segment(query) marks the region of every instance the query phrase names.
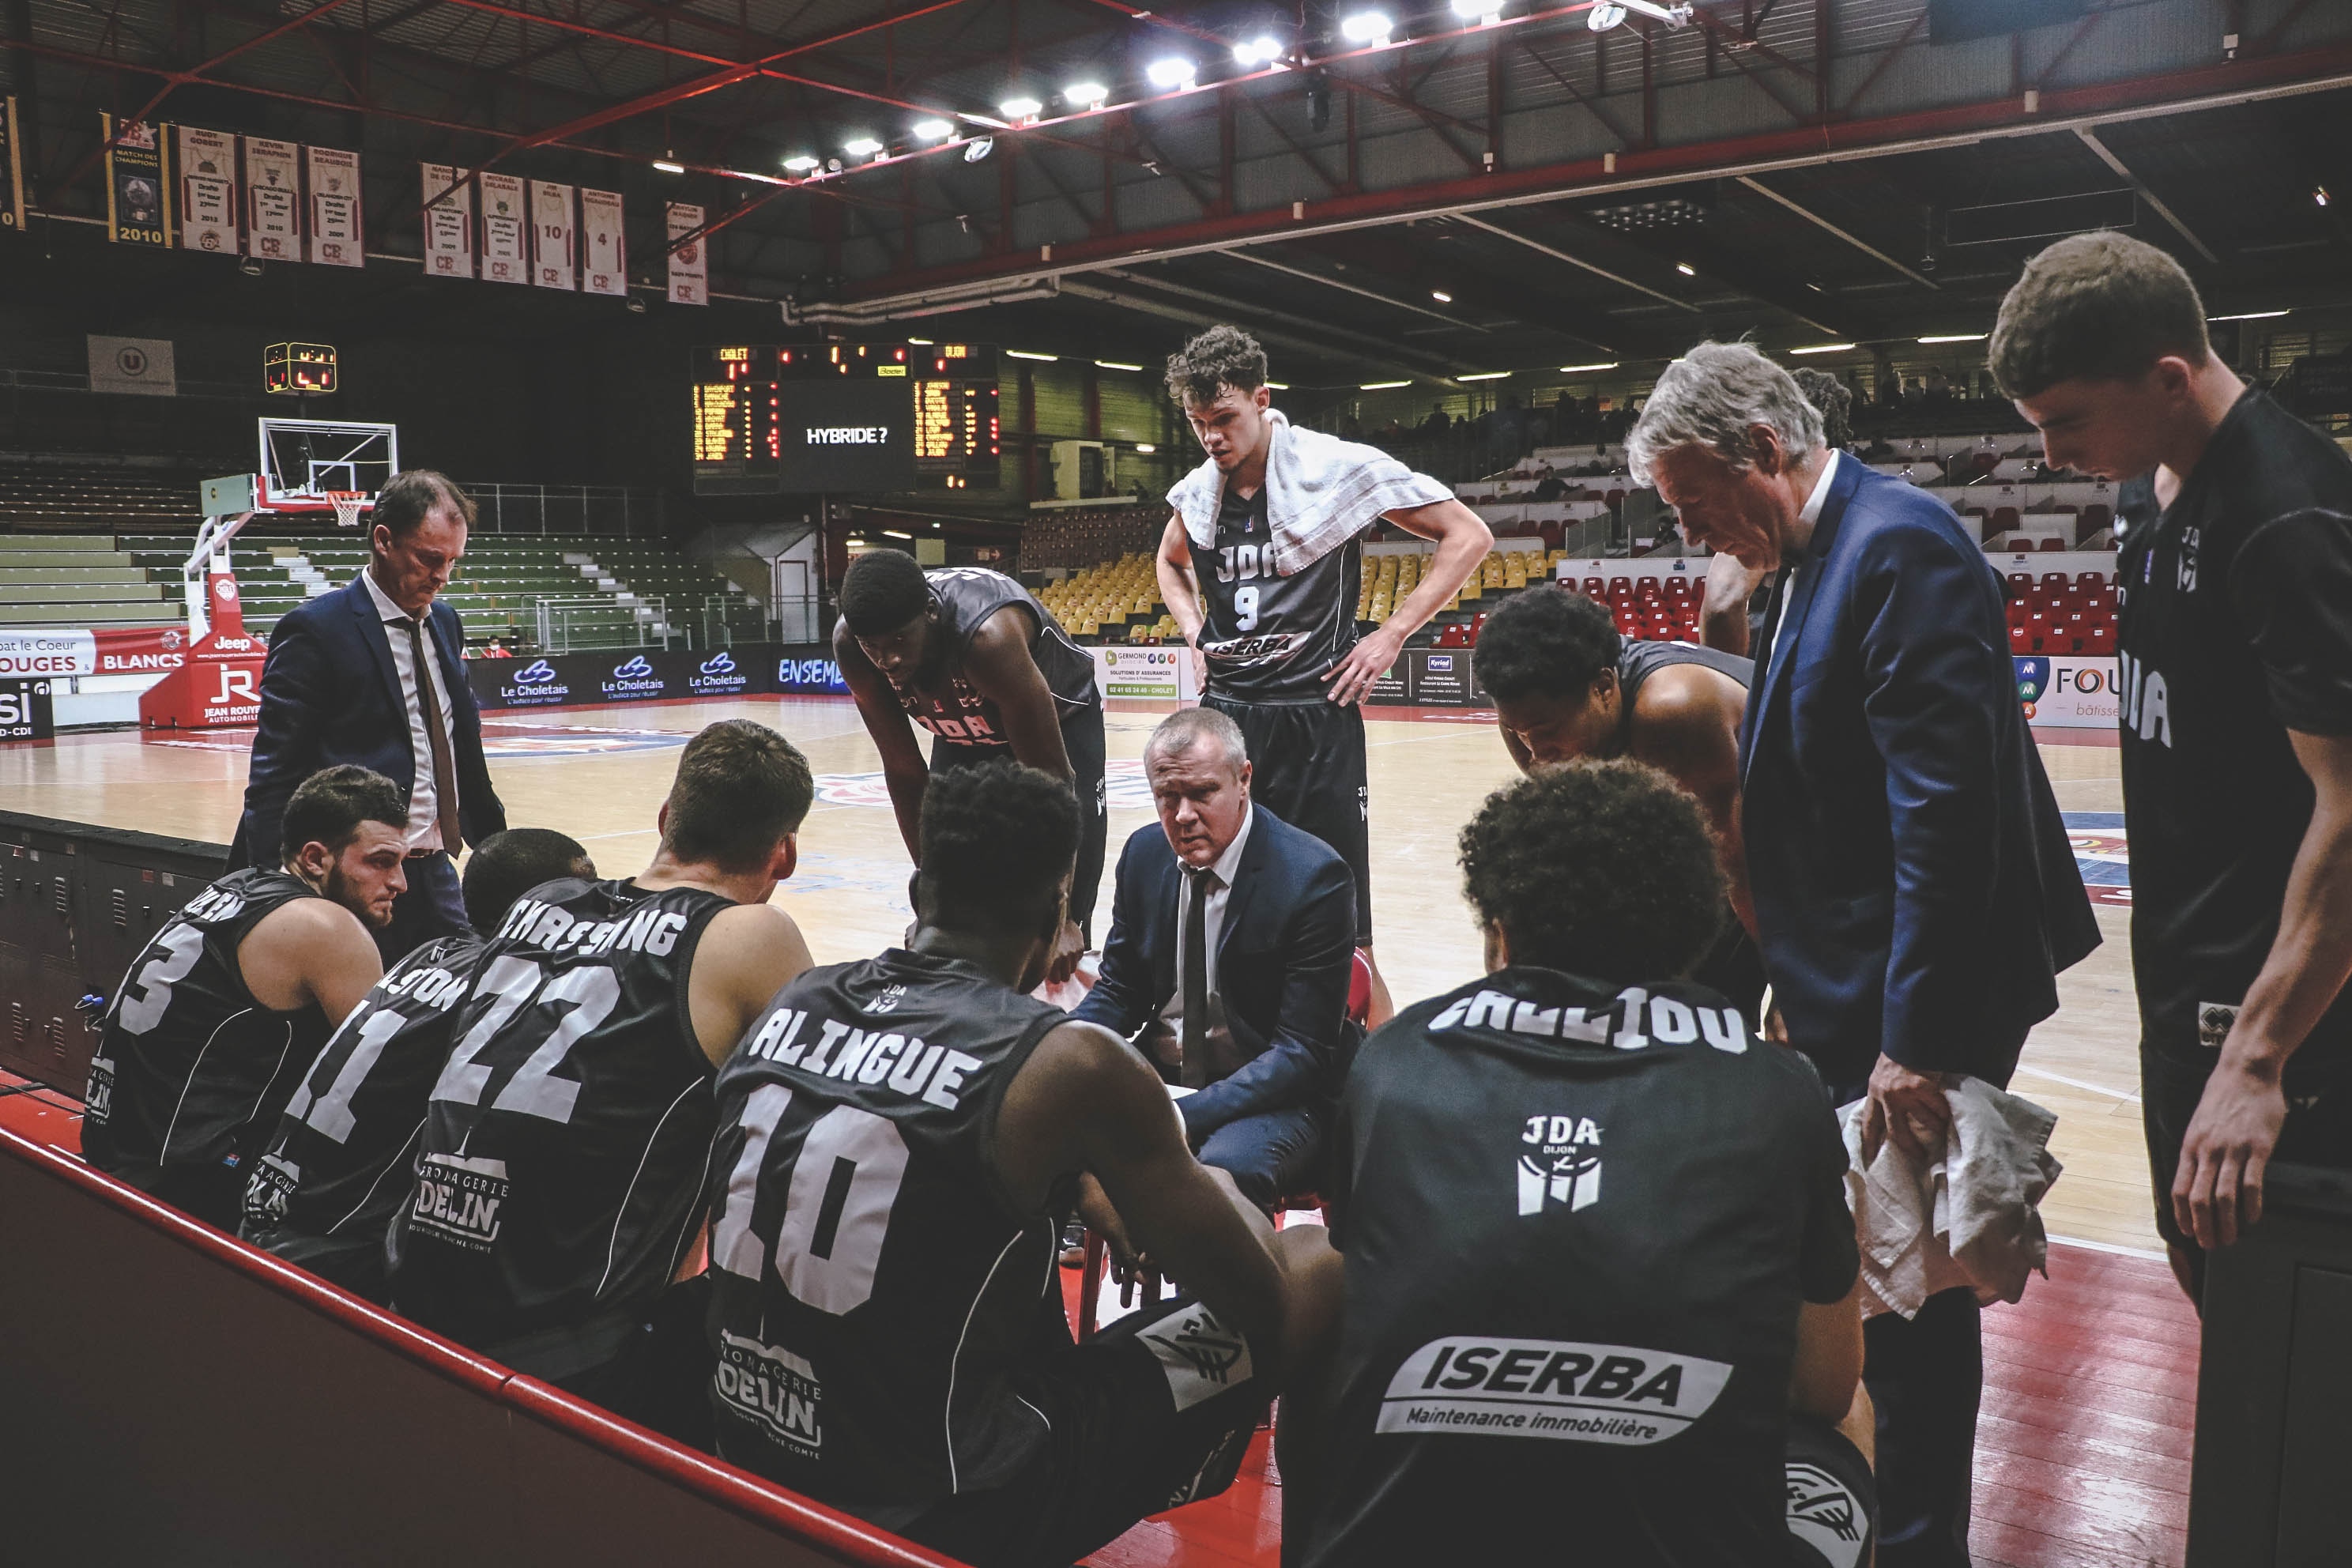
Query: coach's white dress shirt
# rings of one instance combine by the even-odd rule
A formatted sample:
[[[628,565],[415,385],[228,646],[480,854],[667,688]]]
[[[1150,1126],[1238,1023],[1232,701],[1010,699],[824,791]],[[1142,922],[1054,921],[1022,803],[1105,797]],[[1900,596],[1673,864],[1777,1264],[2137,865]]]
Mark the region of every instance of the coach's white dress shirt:
[[[414,765],[407,832],[407,843],[412,851],[444,847],[439,825],[439,807],[434,777],[433,753],[418,693],[410,627],[413,619],[383,591],[365,566],[358,574],[380,615],[406,709]],[[428,623],[422,632],[428,655],[425,661],[451,758],[456,756],[453,708],[438,661],[429,651],[436,647]]]

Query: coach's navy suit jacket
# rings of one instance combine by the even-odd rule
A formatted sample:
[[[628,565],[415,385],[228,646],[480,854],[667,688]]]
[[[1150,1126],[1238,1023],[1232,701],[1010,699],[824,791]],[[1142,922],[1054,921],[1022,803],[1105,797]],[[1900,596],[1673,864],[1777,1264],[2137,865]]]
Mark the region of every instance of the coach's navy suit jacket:
[[[1262,805],[1254,805],[1252,825],[1227,900],[1216,948],[1215,984],[1236,1053],[1249,1058],[1234,1073],[1177,1101],[1195,1145],[1217,1128],[1244,1117],[1323,1102],[1338,1092],[1355,935],[1354,877],[1344,860],[1319,839],[1283,822]],[[1130,835],[1118,862],[1113,916],[1097,984],[1073,1015],[1133,1039],[1175,994],[1181,867],[1161,827],[1154,821]]]
[[[1949,509],[1932,496],[1843,455],[1786,598],[1779,636],[1757,670],[1741,737],[1743,830],[1762,951],[1792,1043],[1811,1056],[1831,1085],[1859,1086],[1881,1052],[1915,1070],[1962,1072],[2006,1084],[2027,1030],[2056,1009],[2055,976],[2101,940],[2050,785],[2023,718],[2009,648],[2000,580]]]
[[[270,636],[261,683],[258,729],[252,752],[244,814],[231,847],[229,866],[278,865],[283,810],[293,791],[315,771],[337,764],[358,763],[390,778],[405,797],[420,767],[430,770],[430,757],[413,757],[407,710],[384,625],[366,586],[355,582],[303,603],[279,619]],[[476,844],[506,827],[504,813],[490,781],[481,745],[479,710],[461,659],[462,630],[456,610],[436,601],[427,625],[448,695],[462,836]]]

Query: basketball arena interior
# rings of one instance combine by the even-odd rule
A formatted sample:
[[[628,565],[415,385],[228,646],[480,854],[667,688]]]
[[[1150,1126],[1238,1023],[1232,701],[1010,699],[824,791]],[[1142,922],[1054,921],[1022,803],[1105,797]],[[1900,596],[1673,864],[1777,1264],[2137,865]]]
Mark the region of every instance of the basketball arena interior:
[[[2336,1001],[2352,963],[2352,5],[2339,0],[7,0],[0,5],[0,1563],[374,1564],[1086,1563],[1097,1568],[1471,1562],[2256,1568],[2352,1562],[2352,1122],[2326,1128]],[[580,1290],[593,1335],[661,1342],[694,1415],[549,1359],[545,1313],[477,1331],[451,1284],[555,1200],[530,1196],[528,1163],[625,1070],[567,1083],[562,1042],[593,1039],[618,996],[665,1085]],[[1574,953],[1542,969],[1500,853],[1575,858],[1622,789],[1721,850],[1694,874],[1767,988],[1721,1040],[1696,977],[1596,971],[1596,1033],[1557,1024]],[[974,876],[940,802],[982,812],[1049,773],[1078,802],[1076,877],[1035,953],[903,1009],[968,1040],[919,1093],[919,1037],[808,1072],[794,1037],[863,983],[858,964],[915,963]],[[408,1116],[422,1148],[387,1164],[392,1282],[376,1289],[256,1234],[288,1145],[403,1029],[442,1030]],[[1190,1205],[1129,1201],[1107,1167],[1068,1163],[1044,1209],[1010,1220],[1008,1148],[1079,1025],[1144,1063],[1177,1095]],[[1461,1222],[1413,1251],[1409,1124],[1472,1094],[1448,1040],[1553,1036],[1478,1061],[1590,1057],[1617,1107],[1530,1100],[1493,1158],[1510,1268],[1425,1131],[1424,1198]],[[246,934],[295,924],[237,901],[326,910],[348,970],[301,983],[315,1037],[290,1021],[261,1063],[247,1125],[179,1188],[122,1152],[161,1091],[165,1152],[245,1017],[293,1018]],[[694,872],[696,756],[779,737],[802,800],[763,872]],[[848,1347],[867,1297],[916,1324],[950,1310],[944,1466],[886,1458],[900,1415]],[[1827,1294],[1752,1216],[1780,1165],[1769,1105],[1852,1150]],[[975,1319],[1015,1245],[1037,1249],[1047,1347],[984,1434],[969,1382]],[[1277,1058],[1323,1074],[1308,1110],[1318,1149],[1259,1194],[1183,1098],[1270,1105]],[[486,1111],[485,1067],[551,929],[623,975],[577,1005]],[[1323,1342],[1217,1361],[1208,1310],[1256,1279],[1214,1247],[1242,1247],[1299,1320],[1309,1281],[1337,1280]],[[2217,1239],[2193,1194],[2218,1082],[2272,1050]],[[1609,733],[1560,753],[1519,715],[1573,706],[1527,651],[1602,643]],[[130,1058],[224,940],[224,1019],[162,1089]],[[647,1292],[620,1300],[655,1152],[682,1105],[703,1108]],[[594,868],[475,909],[479,842],[551,829]],[[1774,1280],[1735,1335],[1681,1301],[1600,1307],[1707,1276],[1709,1247]],[[1853,1361],[1822,1410],[1839,1455],[1798,1462],[1814,1314],[1843,1310]],[[2032,1006],[1989,1058],[1908,1057],[1937,1014]],[[1720,682],[1719,808],[1658,694]],[[1359,889],[1318,957],[1267,932],[1324,870]],[[436,1023],[415,957],[383,940],[478,935]],[[828,1185],[760,1160],[824,1093]],[[704,972],[745,951],[742,1045],[709,1044]],[[1243,836],[1184,838],[1225,740]],[[1744,1166],[1669,1095],[1745,1096]],[[1260,1395],[1203,1461],[1164,1452],[1204,1413]],[[343,868],[373,833],[394,915],[368,912]],[[1838,1006],[1872,1044],[1851,1070],[1809,1049]],[[940,1218],[985,1188],[1007,1251]],[[1633,900],[1602,873],[1562,875],[1552,897]],[[1390,1384],[1383,1311],[1420,1326]],[[1324,649],[1300,698],[1267,663]],[[1342,845],[1288,803],[1339,798]],[[1926,1085],[1934,1112],[1906,1130],[1895,1084]],[[1869,946],[1858,1001],[1821,976]]]

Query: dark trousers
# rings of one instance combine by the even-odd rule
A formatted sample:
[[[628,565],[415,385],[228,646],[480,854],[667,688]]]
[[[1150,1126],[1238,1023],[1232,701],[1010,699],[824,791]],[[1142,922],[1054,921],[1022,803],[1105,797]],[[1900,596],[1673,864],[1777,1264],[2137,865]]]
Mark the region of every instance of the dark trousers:
[[[1885,1312],[1866,1322],[1864,1381],[1876,1408],[1876,1482],[1879,1502],[1878,1568],[1968,1568],[1973,1453],[1982,1383],[1980,1310],[1973,1291],[1960,1288],[1931,1296],[1913,1320]]]
[[[1225,1170],[1246,1198],[1270,1214],[1280,1198],[1307,1194],[1314,1184],[1322,1145],[1321,1116],[1310,1108],[1294,1108],[1243,1117],[1213,1130],[1202,1142],[1197,1153],[1202,1163]]]
[[[407,888],[394,901],[391,922],[374,934],[386,969],[423,943],[442,936],[463,934],[471,930],[460,895],[460,879],[450,855],[436,851],[404,862]]]

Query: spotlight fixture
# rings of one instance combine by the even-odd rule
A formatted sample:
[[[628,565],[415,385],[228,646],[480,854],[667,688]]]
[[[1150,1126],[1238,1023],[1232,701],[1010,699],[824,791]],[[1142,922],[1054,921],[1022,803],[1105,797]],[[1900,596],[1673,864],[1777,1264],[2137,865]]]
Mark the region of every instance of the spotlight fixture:
[[[809,154],[798,154],[783,159],[782,167],[789,172],[804,174],[811,173],[819,168],[819,160]]]
[[[646,313],[647,308],[645,301],[642,298],[633,295],[626,300],[625,308],[629,312],[641,315]]]
[[[2221,322],[2241,321],[2275,319],[2285,317],[2290,313],[2286,309],[2208,317],[2208,321]]]
[[[684,164],[667,158],[654,161],[651,166],[657,172],[674,175],[683,174],[686,171]]]
[[[881,142],[870,136],[860,135],[845,141],[842,144],[843,151],[854,156],[866,156],[881,153],[883,145]]]
[[[938,142],[945,139],[953,133],[954,126],[950,121],[939,118],[931,118],[916,122],[911,129],[914,135],[926,141]]]
[[[1636,13],[1659,22],[1671,28],[1680,28],[1688,26],[1694,18],[1694,9],[1690,4],[1669,5],[1657,5],[1651,0],[1604,0],[1587,13],[1587,26],[1595,33],[1604,32],[1622,24],[1629,13]]]
[[[1431,289],[1431,298],[1434,300],[1441,303],[1453,303],[1453,296],[1441,290]]]
[[[1181,57],[1171,56],[1153,60],[1147,68],[1146,76],[1152,86],[1162,90],[1179,90],[1189,88],[1194,83],[1198,68],[1192,60]]]
[[[1696,274],[1696,268],[1685,263],[1675,263],[1675,270],[1683,276],[1695,278]]]
[[[1394,24],[1389,16],[1377,10],[1354,13],[1342,20],[1341,28],[1342,36],[1350,42],[1368,47],[1379,47],[1390,44]]]
[[[1128,372],[1139,372],[1144,367],[1138,363],[1129,363],[1096,359],[1093,363],[1097,368]]]
[[[1484,381],[1506,378],[1514,374],[1508,371],[1465,373],[1456,375],[1454,379],[1463,382]]]
[[[1280,42],[1269,35],[1261,35],[1236,44],[1233,51],[1234,61],[1245,69],[1279,63],[1285,50]]]
[[[1150,455],[1156,453],[1156,445],[1149,442],[1139,442],[1134,445],[1134,449],[1138,454]]]
[[[1791,355],[1810,355],[1853,351],[1857,346],[1852,342],[1840,342],[1795,347],[1788,351]]]
[[[1043,362],[1053,362],[1058,357],[1052,354],[1010,349],[1004,349],[1003,353],[1009,357],[1025,360]]]
[[[1570,365],[1565,365],[1558,368],[1563,373],[1594,373],[1612,370],[1618,367],[1618,361]]]
[[[1024,95],[1013,97],[1002,101],[999,106],[1001,113],[1008,120],[1017,123],[1033,119],[1042,111],[1044,105],[1037,99]]]
[[[894,529],[886,529],[882,531],[885,536],[903,540],[911,540],[913,536],[910,532]]]
[[[2312,195],[2315,205],[2324,208],[2331,205],[2331,195],[2324,185],[2314,186]]]
[[[1967,333],[1930,335],[1918,337],[1916,341],[1921,344],[1946,344],[1983,341],[1988,333]]]
[[[1272,390],[1289,390],[1289,384],[1269,380],[1263,384]]]
[[[908,344],[919,346],[933,346],[934,341],[927,338],[908,337],[906,341]]]
[[[1089,110],[1097,108],[1108,99],[1109,89],[1099,82],[1089,80],[1075,84],[1065,89],[1062,95],[1065,100],[1075,106]]]
[[[1394,389],[1406,387],[1412,384],[1410,379],[1376,382],[1360,384],[1360,390],[1368,391]]]
[[[962,158],[968,163],[976,163],[986,159],[992,151],[993,142],[992,137],[975,137],[966,142]]]

